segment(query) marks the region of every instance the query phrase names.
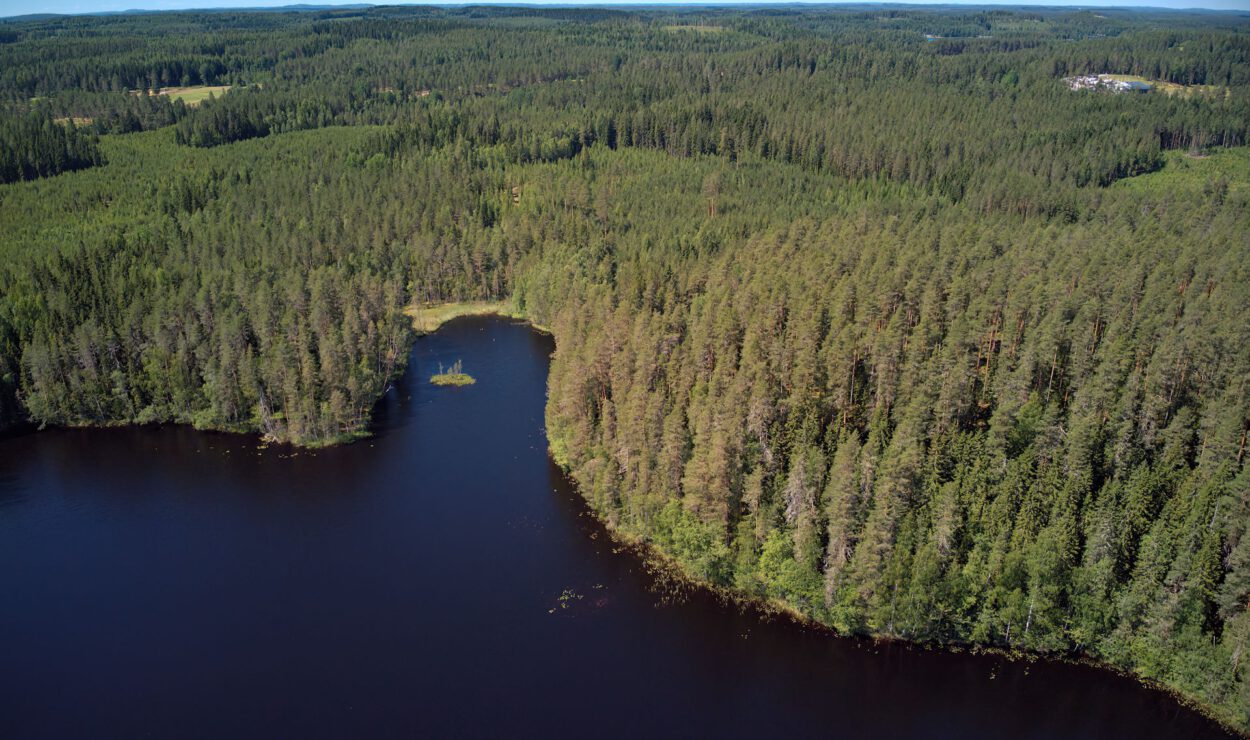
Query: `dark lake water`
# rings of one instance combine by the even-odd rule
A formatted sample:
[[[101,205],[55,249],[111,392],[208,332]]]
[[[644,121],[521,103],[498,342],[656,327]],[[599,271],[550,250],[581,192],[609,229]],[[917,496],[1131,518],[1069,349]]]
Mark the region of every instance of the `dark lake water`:
[[[501,318],[458,319],[415,345],[409,377],[379,407],[376,437],[353,445],[313,452],[260,446],[256,438],[172,428],[52,430],[0,440],[0,738],[75,737],[623,737],[1162,738],[1223,737],[1219,729],[1161,694],[1089,668],[924,651],[841,639],[782,620],[766,620],[697,592],[676,603],[664,599],[634,555],[617,551],[547,455],[542,413],[551,339]],[[458,358],[479,383],[467,389],[435,388],[420,380]]]

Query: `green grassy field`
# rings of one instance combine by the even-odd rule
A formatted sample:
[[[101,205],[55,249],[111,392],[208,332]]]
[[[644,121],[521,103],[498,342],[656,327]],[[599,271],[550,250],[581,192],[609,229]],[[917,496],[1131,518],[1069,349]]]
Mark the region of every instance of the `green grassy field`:
[[[1210,85],[1184,85],[1176,83],[1151,79],[1142,76],[1132,75],[1111,74],[1106,76],[1112,79],[1125,82],[1144,82],[1151,85],[1153,90],[1170,95],[1179,95],[1183,97],[1189,97],[1197,94],[1213,96],[1219,93],[1223,88]],[[1223,91],[1227,94],[1227,90]]]
[[[1140,191],[1190,191],[1213,187],[1220,182],[1226,183],[1229,193],[1250,193],[1250,146],[1215,150],[1198,156],[1174,151],[1165,153],[1166,165],[1158,171],[1118,181],[1111,187]]]
[[[231,86],[191,86],[189,87],[174,87],[162,88],[157,94],[175,99],[181,100],[188,106],[195,107],[211,97],[218,97],[224,94],[229,90]]]

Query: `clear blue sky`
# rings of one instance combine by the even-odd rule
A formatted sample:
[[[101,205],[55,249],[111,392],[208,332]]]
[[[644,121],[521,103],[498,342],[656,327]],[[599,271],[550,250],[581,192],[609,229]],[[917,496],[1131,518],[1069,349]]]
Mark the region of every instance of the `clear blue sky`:
[[[199,8],[247,7],[273,7],[300,3],[322,5],[359,3],[363,0],[0,0],[0,17],[36,13],[84,13],[138,9],[153,10]],[[1018,4],[1087,7],[1142,6],[1185,8],[1190,7],[1250,10],[1250,0],[1104,0],[1092,2],[1082,2],[1078,0],[1033,0]],[[912,0],[917,4],[1000,4],[978,0]],[[602,5],[623,5],[632,3],[598,0],[590,0],[589,4]],[[501,2],[497,0],[482,0],[471,4],[528,4],[523,2]],[[557,0],[548,4],[577,5],[581,3]],[[390,2],[376,0],[371,4],[406,4],[397,0]],[[407,4],[445,4],[430,0],[429,2]],[[651,4],[669,4],[661,0],[652,0]],[[758,4],[761,0],[737,0]],[[728,0],[720,4],[734,4],[734,0]]]

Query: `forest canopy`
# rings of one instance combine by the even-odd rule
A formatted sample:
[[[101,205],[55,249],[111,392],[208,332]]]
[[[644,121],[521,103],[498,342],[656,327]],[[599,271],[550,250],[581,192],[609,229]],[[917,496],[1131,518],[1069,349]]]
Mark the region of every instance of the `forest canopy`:
[[[546,418],[551,449],[597,512],[617,530],[649,542],[698,579],[781,604],[844,632],[1094,658],[1173,688],[1234,728],[1250,731],[1250,321],[1250,25],[1236,13],[1127,10],[831,8],[627,10],[464,7],[172,13],[0,20],[0,425],[184,423],[315,446],[366,434],[373,405],[405,365],[413,333],[405,306],[498,300],[556,334]],[[1145,94],[1073,89],[1065,77],[1124,75],[1154,83]],[[201,85],[229,91],[188,98]]]

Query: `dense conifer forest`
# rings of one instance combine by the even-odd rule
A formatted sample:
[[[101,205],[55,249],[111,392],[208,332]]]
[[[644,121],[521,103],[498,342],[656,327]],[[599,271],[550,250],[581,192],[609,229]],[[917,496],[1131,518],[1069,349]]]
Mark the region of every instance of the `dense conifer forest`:
[[[556,335],[546,422],[553,453],[595,508],[618,532],[648,541],[698,579],[786,605],[839,631],[1094,658],[1172,688],[1236,729],[1250,730],[1250,129],[1250,26],[1243,14],[1157,11],[931,10],[886,7],[627,10],[382,8],[273,13],[222,11],[0,21],[0,304],[0,425],[171,423],[244,431],[311,446],[366,432],[372,406],[404,365],[413,334],[404,307],[466,300],[503,300]],[[1063,77],[1100,73],[1141,76],[1157,88],[1141,95],[1069,89]],[[180,89],[229,85],[227,93],[188,103]]]

